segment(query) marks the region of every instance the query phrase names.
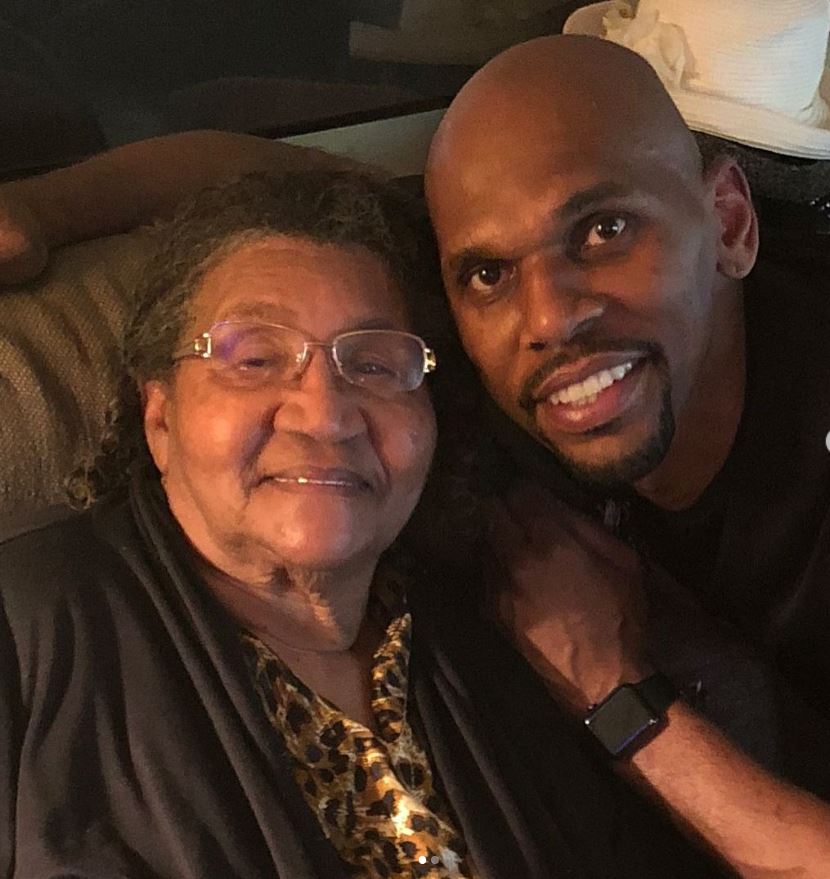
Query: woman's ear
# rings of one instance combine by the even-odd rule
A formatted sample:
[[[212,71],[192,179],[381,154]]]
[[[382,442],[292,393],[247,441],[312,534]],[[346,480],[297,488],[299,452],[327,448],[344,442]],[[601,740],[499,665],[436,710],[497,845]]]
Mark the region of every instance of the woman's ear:
[[[704,179],[708,185],[711,196],[714,213],[719,223],[719,232],[717,242],[718,269],[724,276],[736,280],[746,277],[754,266],[757,256],[759,243],[758,220],[752,201],[749,185],[742,170],[735,160],[727,155],[714,160],[704,173]]]
[[[171,403],[169,386],[161,380],[150,380],[144,384],[141,390],[144,416],[144,429],[147,445],[156,466],[163,478],[167,471],[169,443],[169,428],[168,421]]]

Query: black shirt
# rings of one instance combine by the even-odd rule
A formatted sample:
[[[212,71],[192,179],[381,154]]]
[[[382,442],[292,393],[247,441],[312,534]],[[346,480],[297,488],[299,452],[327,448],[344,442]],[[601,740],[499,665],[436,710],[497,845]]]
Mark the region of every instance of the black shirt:
[[[80,879],[203,879],[206,875],[244,879],[346,879],[346,870],[296,783],[290,757],[252,684],[236,626],[193,570],[185,538],[170,513],[157,480],[138,471],[127,496],[111,497],[89,511],[0,540],[0,756],[0,876],[24,879],[71,876]],[[572,879],[706,879],[732,874],[687,842],[665,816],[620,780],[581,727],[552,701],[541,683],[496,631],[470,615],[445,619],[419,587],[412,590],[413,637],[408,689],[443,792],[467,844],[479,879],[568,877]]]
[[[736,442],[721,472],[691,508],[675,513],[660,510],[639,498],[632,499],[627,531],[638,545],[699,597],[707,608],[730,621],[775,660],[780,670],[813,702],[830,692],[830,505],[830,453],[826,444],[830,425],[830,285],[818,272],[814,275],[787,266],[760,263],[747,281],[745,291],[747,338],[747,396]]]

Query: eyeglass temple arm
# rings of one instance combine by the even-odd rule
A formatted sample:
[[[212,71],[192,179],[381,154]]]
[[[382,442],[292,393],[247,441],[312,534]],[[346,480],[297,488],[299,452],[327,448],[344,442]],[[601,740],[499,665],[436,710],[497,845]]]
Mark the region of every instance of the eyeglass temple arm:
[[[195,356],[204,359],[209,359],[212,355],[212,341],[209,330],[192,341],[174,355],[173,360],[177,360]]]

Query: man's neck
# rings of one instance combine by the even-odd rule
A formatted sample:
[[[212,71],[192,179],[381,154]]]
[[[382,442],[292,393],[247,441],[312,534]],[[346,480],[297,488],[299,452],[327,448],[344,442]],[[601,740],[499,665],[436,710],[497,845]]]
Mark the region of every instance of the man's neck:
[[[634,486],[638,494],[662,509],[677,511],[692,506],[721,471],[733,447],[743,414],[746,383],[746,347],[742,297],[738,295],[734,302],[735,312],[725,319],[734,329],[714,342],[705,359],[706,365],[676,423],[675,434],[668,452],[660,465]]]

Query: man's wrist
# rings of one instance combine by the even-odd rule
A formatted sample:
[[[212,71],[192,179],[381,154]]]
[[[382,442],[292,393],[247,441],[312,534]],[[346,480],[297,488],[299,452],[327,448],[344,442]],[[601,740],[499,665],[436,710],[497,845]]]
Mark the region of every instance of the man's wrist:
[[[619,667],[612,673],[610,672],[578,688],[583,713],[588,711],[605,701],[615,690],[624,685],[637,684],[655,674],[656,669],[646,661],[627,663]]]
[[[654,673],[634,683],[622,683],[614,689],[599,703],[590,707],[584,719],[587,728],[608,753],[613,758],[629,757],[649,742],[665,727],[668,708],[677,700],[678,693],[671,681],[660,673]]]

